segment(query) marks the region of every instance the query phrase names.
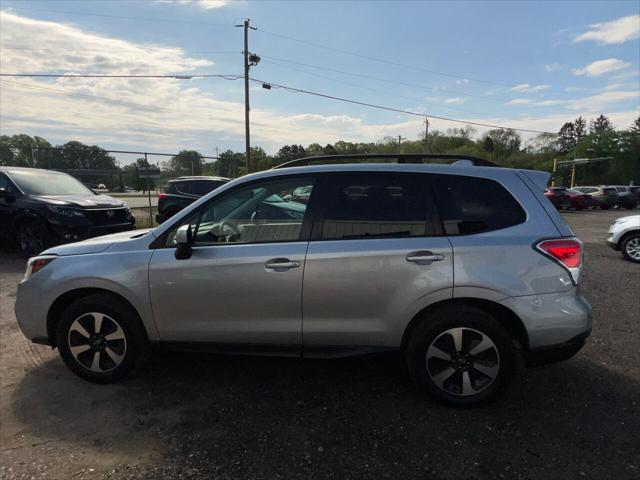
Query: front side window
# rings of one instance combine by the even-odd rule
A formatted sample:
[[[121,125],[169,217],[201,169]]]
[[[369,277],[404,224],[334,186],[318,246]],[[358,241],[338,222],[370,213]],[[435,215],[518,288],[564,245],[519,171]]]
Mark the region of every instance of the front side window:
[[[238,244],[295,241],[300,239],[303,224],[308,205],[288,199],[296,188],[305,187],[313,190],[314,180],[311,176],[271,180],[239,187],[213,200],[180,225],[190,224],[195,236],[194,245],[202,245],[231,243]],[[169,246],[174,244],[175,229],[168,237],[167,242]]]
[[[327,240],[359,239],[366,238],[396,238],[422,236],[433,233],[427,227],[427,204],[424,185],[421,185],[420,175],[408,174],[345,174],[345,175],[331,177],[322,230],[322,239]]]
[[[436,199],[446,235],[463,235],[496,230],[519,224],[525,221],[526,215],[522,208],[509,192],[501,185],[493,180],[455,175],[436,175],[433,182]]]

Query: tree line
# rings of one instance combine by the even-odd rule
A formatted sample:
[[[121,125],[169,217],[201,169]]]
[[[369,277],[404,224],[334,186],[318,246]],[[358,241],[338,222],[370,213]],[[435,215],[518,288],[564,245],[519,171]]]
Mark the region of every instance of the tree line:
[[[551,171],[554,158],[559,161],[580,158],[611,157],[611,160],[578,166],[578,180],[579,184],[640,184],[640,116],[629,128],[617,129],[604,114],[589,121],[580,117],[563,125],[557,135],[541,134],[524,143],[519,133],[510,129],[492,129],[480,136],[472,126],[430,132],[427,137],[419,133],[416,139],[399,142],[396,138],[386,137],[376,142],[355,142],[339,141],[333,144],[285,145],[274,155],[268,155],[262,147],[251,147],[253,170],[264,170],[287,161],[307,156],[378,153],[419,153],[476,155],[490,160],[501,166]],[[118,168],[116,159],[104,149],[74,141],[68,142],[55,149],[46,139],[20,134],[11,136],[0,136],[0,165],[8,165],[55,169],[95,169],[114,170]],[[227,150],[219,154],[217,161],[207,161],[199,151],[184,149],[175,156],[160,162],[163,180],[185,175],[213,175],[236,177],[247,173],[245,153]],[[144,158],[140,158],[123,168],[121,183],[141,189],[146,185],[146,181],[137,177],[137,168],[149,166]],[[558,185],[568,184],[569,171],[560,169],[556,176]]]

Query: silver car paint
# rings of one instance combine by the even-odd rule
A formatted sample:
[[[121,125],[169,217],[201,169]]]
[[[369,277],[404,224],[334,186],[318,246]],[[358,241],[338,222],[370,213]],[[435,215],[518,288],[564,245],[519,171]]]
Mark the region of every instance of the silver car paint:
[[[542,237],[573,234],[531,179],[512,170],[500,168],[434,165],[331,165],[273,170],[242,177],[215,190],[149,233],[129,232],[48,249],[61,257],[19,285],[15,314],[27,338],[45,337],[47,312],[57,297],[76,288],[102,288],[122,295],[136,308],[152,341],[170,339],[297,344],[302,334],[305,344],[399,346],[401,334],[415,313],[432,303],[454,297],[473,297],[498,301],[520,315],[537,347],[562,342],[568,333],[588,330],[589,307],[571,287],[566,270],[533,250],[531,243]],[[305,265],[306,243],[251,245],[224,245],[211,247],[204,253],[196,252],[191,261],[175,260],[172,249],[149,249],[150,243],[212,198],[246,181],[283,175],[322,173],[330,171],[394,171],[454,174],[495,179],[515,194],[529,215],[523,225],[485,234],[444,238],[397,239],[352,241],[311,242]],[[424,249],[444,254],[444,260],[426,266],[406,263],[406,253]],[[283,272],[265,272],[263,261],[281,256],[300,261],[302,267]],[[239,322],[236,327],[215,312],[221,305],[231,310],[226,316]],[[340,243],[363,257],[351,259],[336,249]],[[555,294],[554,301],[542,301],[543,309],[530,302]],[[193,268],[200,257],[206,259],[200,268]],[[338,314],[343,307],[351,316]],[[237,257],[232,253],[245,251]]]

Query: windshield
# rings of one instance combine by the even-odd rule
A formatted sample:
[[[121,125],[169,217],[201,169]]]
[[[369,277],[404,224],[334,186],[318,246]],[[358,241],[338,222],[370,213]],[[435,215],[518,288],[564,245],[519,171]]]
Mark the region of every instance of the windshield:
[[[12,179],[25,194],[38,196],[49,195],[95,195],[92,191],[77,180],[69,175],[58,172],[46,172],[34,170],[13,170],[9,172]]]

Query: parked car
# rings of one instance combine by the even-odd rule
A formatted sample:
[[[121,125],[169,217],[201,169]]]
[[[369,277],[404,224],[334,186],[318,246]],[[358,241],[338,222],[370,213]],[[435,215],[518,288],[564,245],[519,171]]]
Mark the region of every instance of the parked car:
[[[589,195],[592,197],[594,205],[604,210],[615,207],[618,203],[618,194],[615,188],[603,186],[580,186],[573,189]]]
[[[631,193],[635,196],[637,204],[639,204],[640,206],[640,186],[629,186],[629,189]]]
[[[318,357],[336,357],[388,350],[402,351],[411,377],[418,387],[443,402],[464,407],[492,399],[507,387],[520,357],[529,365],[558,361],[575,355],[582,347],[591,330],[590,306],[579,292],[583,245],[542,193],[550,175],[546,172],[474,166],[491,164],[468,156],[450,166],[415,163],[440,156],[414,155],[409,163],[373,163],[379,156],[336,157],[350,163],[338,165],[335,157],[323,166],[324,158],[290,162],[274,169],[242,177],[217,188],[151,231],[118,234],[53,248],[29,260],[26,276],[17,288],[16,317],[25,336],[34,342],[57,347],[66,365],[83,379],[104,384],[126,377],[147,355],[150,346]],[[308,204],[284,199],[298,188],[311,189]]]
[[[594,202],[591,196],[578,190],[574,189],[567,189],[567,193],[569,194],[570,198],[570,208],[577,210],[581,210],[593,208]]]
[[[228,178],[203,176],[195,176],[193,177],[180,177],[177,179],[169,181],[163,192],[159,194],[158,201],[158,212],[156,216],[156,221],[160,224],[162,223],[204,195],[221,186],[230,181]]]
[[[623,208],[630,210],[636,208],[638,202],[635,194],[631,190],[629,186],[614,186],[618,194],[618,207]]]
[[[571,205],[571,198],[566,188],[562,187],[549,187],[544,190],[544,195],[549,199],[556,209],[560,210],[564,209],[568,209]]]
[[[640,215],[634,215],[625,217],[619,218],[612,223],[609,229],[607,240],[608,245],[616,251],[621,251],[623,255],[626,259],[635,263],[640,263]]]
[[[38,169],[14,167],[0,167],[0,235],[8,236],[8,240],[17,243],[26,255],[33,256],[54,245],[76,241],[111,233],[135,229],[135,219],[125,203],[108,196],[97,194],[70,175],[60,172]]]

